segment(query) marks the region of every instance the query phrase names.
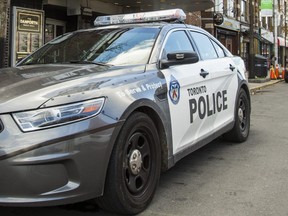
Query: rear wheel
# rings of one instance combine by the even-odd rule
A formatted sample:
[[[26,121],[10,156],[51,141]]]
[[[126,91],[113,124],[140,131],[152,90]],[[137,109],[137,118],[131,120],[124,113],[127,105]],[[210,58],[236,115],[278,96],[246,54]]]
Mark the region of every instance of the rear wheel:
[[[155,125],[151,119],[145,113],[136,112],[129,117],[123,126],[112,153],[107,174],[104,195],[97,199],[98,205],[106,210],[122,214],[135,214],[144,210],[151,201],[156,189],[160,175],[161,163],[161,152],[159,139]]]
[[[287,84],[288,82],[288,73],[287,75],[288,72],[286,70],[285,72],[284,79]]]
[[[246,91],[243,89],[241,89],[239,95],[238,100],[236,106],[235,117],[235,121],[233,129],[224,135],[224,138],[230,141],[239,142],[243,142],[248,138],[250,129],[250,112],[251,114],[250,108],[250,104]]]

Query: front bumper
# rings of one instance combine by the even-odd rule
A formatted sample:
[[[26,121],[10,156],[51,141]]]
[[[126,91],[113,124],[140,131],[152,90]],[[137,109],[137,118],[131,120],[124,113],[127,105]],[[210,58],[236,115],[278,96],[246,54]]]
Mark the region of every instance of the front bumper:
[[[20,206],[41,206],[58,205],[81,201],[96,197],[102,195],[105,179],[106,171],[113,145],[111,141],[112,134],[119,123],[109,117],[101,114],[96,117],[79,122],[63,126],[33,132],[25,133],[21,132],[10,115],[0,115],[4,128],[0,135],[0,205],[5,206],[11,205]]]

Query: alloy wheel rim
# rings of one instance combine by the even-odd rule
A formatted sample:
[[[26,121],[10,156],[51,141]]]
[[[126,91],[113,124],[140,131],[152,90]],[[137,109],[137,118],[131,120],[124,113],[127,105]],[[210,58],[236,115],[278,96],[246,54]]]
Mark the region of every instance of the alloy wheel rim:
[[[148,140],[143,132],[135,132],[129,139],[127,143],[126,153],[124,165],[124,173],[125,183],[128,190],[132,195],[138,195],[142,193],[145,189],[147,184],[148,184],[151,170],[151,152],[149,140]]]
[[[242,97],[239,102],[238,116],[240,128],[242,132],[243,131],[246,129],[247,121],[247,113],[246,104],[244,100],[243,99]]]

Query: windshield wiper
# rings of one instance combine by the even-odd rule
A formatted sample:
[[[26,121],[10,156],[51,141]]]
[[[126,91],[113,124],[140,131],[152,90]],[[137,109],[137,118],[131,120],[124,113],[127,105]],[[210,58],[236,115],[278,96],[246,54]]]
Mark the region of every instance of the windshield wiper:
[[[83,60],[70,60],[70,63],[79,64],[93,64],[103,66],[112,66],[112,65],[104,63],[91,61]]]

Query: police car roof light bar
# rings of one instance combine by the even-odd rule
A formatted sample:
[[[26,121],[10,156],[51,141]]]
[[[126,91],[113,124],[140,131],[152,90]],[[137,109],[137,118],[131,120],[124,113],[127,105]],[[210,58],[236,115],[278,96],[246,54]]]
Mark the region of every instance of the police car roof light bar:
[[[100,26],[118,24],[140,23],[147,22],[168,21],[178,21],[182,22],[186,19],[186,15],[182,9],[171,9],[169,10],[164,10],[148,12],[135,13],[127,14],[112,15],[106,16],[99,16],[95,19],[94,24],[96,26]]]

